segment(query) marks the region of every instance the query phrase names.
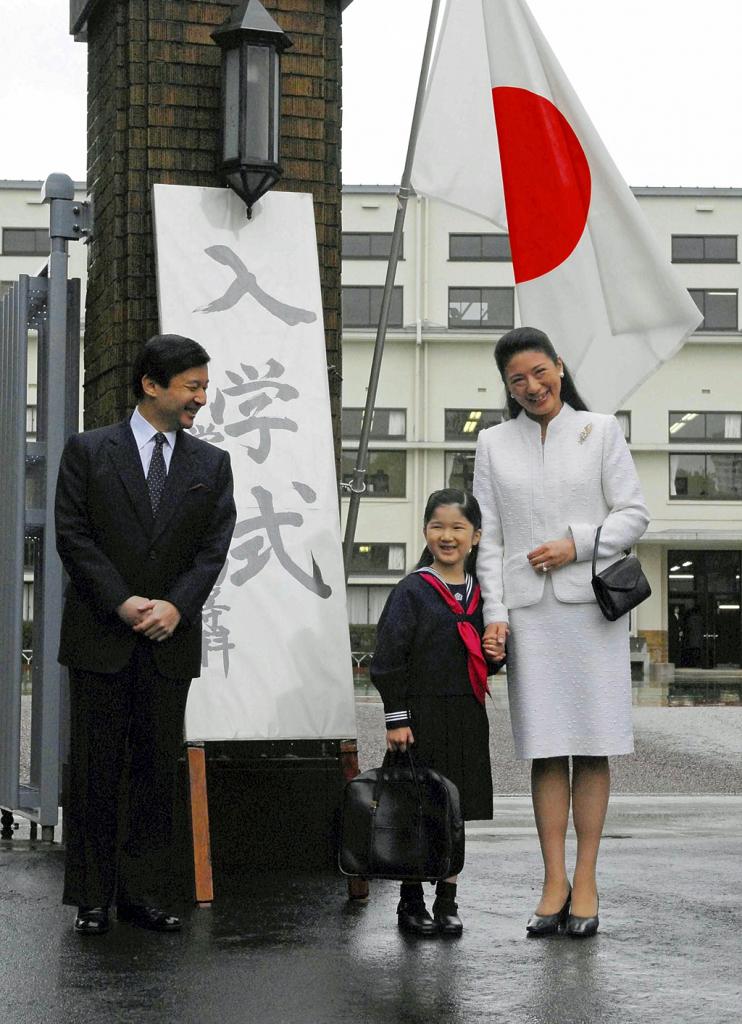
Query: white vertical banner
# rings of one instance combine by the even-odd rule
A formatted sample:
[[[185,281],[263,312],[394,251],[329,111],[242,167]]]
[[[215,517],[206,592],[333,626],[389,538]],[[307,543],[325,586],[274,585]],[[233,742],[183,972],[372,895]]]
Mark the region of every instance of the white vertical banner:
[[[183,334],[201,343],[209,353],[209,401],[197,418],[193,433],[231,453],[238,521],[225,567],[204,609],[203,673],[191,686],[185,722],[189,740],[257,740],[354,737],[356,733],[351,666],[316,237],[311,194],[271,193],[262,198],[248,222],[244,203],[228,189],[155,185],[153,197],[161,332]]]

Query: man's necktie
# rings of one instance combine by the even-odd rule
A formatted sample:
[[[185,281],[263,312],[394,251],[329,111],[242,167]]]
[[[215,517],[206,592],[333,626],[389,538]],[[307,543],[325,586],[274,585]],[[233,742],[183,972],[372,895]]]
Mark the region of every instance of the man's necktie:
[[[159,432],[154,435],[154,449],[152,454],[147,477],[147,483],[153,515],[157,514],[158,509],[164,488],[167,474],[163,452],[163,448],[166,438],[163,433]]]

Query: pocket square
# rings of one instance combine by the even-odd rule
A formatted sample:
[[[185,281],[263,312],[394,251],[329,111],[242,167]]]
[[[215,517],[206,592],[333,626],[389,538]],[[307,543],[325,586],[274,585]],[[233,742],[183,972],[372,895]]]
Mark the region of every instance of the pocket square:
[[[188,489],[189,492],[199,490],[199,489],[210,490],[205,484],[201,483],[196,483]]]

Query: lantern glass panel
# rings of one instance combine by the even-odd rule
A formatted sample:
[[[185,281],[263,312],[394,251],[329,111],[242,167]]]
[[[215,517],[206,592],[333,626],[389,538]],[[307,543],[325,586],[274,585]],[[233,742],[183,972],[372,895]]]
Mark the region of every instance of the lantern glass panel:
[[[278,162],[279,146],[280,104],[280,55],[276,53],[272,54],[273,72],[273,120],[272,124],[273,144],[273,150],[271,154],[271,158],[274,162]]]
[[[226,161],[239,159],[239,104],[240,90],[239,77],[240,55],[238,47],[225,52],[224,76],[224,145],[223,158]]]
[[[247,46],[245,113],[245,162],[270,160],[269,148],[270,134],[270,50],[264,46]]]

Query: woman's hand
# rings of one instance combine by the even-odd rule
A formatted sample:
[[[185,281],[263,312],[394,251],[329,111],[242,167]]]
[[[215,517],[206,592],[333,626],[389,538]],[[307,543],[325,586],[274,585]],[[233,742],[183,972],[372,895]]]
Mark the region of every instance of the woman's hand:
[[[508,623],[503,621],[499,621],[488,624],[485,629],[483,637],[482,646],[486,657],[493,661],[501,661],[505,656],[505,645],[509,631]]]
[[[562,539],[547,542],[528,553],[527,557],[531,566],[535,571],[543,573],[559,568],[576,560],[576,548],[573,539]]]
[[[399,750],[403,752],[415,742],[412,730],[408,727],[401,727],[387,730],[386,739],[386,744],[389,751]]]

